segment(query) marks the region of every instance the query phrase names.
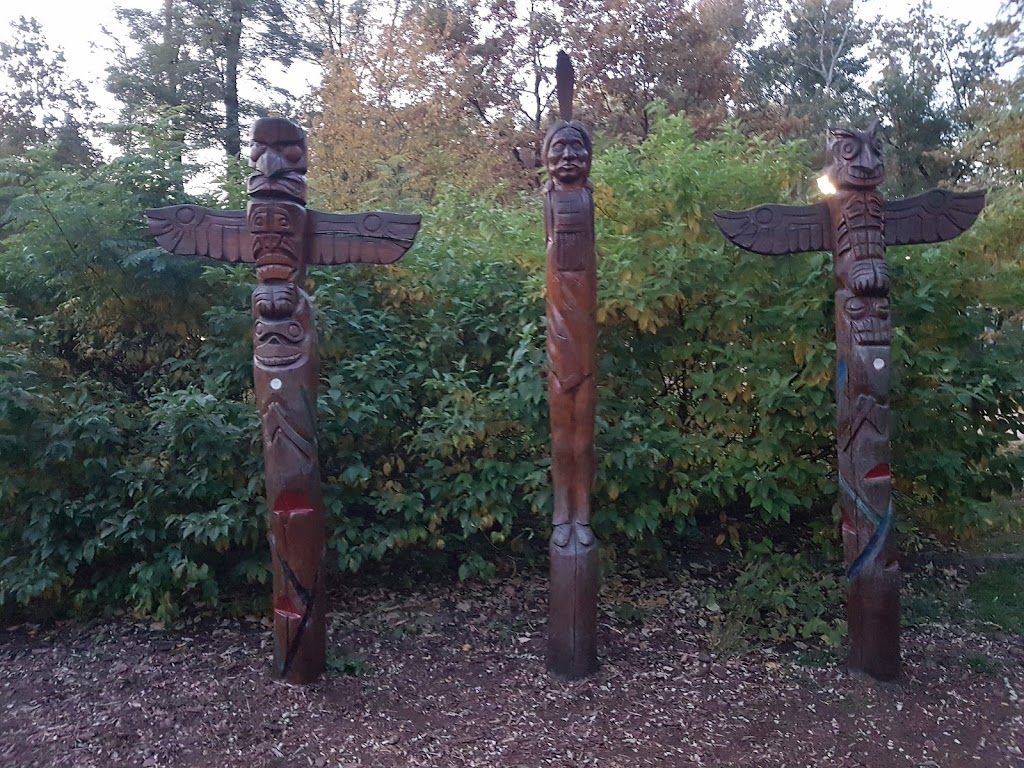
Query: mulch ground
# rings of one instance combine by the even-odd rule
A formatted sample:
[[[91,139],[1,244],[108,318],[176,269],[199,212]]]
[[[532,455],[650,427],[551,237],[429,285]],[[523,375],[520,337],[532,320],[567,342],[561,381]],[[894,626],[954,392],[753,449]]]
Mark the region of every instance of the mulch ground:
[[[1024,638],[977,634],[955,626],[929,625],[905,631],[902,681],[885,685],[852,676],[838,664],[765,648],[721,658],[710,650],[712,615],[703,608],[705,583],[683,572],[671,578],[647,578],[637,573],[610,577],[602,588],[601,669],[586,681],[551,680],[544,668],[546,585],[540,574],[489,585],[428,585],[413,594],[363,588],[335,596],[330,617],[332,670],[318,684],[296,688],[272,680],[268,629],[260,620],[199,620],[168,628],[126,619],[103,623],[67,623],[48,628],[25,625],[0,630],[0,767],[69,766],[212,767],[486,766],[490,768],[689,766],[917,766],[1024,766]]]

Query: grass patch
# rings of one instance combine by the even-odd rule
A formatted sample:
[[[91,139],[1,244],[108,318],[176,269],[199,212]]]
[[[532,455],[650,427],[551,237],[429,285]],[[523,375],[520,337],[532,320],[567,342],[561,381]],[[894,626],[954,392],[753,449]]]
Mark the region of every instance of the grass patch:
[[[1015,634],[1024,634],[1024,564],[1006,564],[993,566],[978,574],[967,588],[967,596],[970,600],[973,608],[972,612],[977,620],[994,625],[1003,631]]]

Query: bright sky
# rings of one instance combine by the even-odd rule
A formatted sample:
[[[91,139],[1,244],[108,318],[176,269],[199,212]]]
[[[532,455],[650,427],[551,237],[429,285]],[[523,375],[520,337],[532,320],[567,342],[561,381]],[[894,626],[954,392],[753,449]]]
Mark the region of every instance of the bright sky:
[[[86,4],[69,0],[5,0],[0,6],[0,38],[8,39],[10,25],[21,15],[36,16],[51,47],[64,49],[69,71],[74,76],[93,87],[94,98],[106,107],[110,101],[104,98],[102,83],[106,61],[102,51],[97,51],[95,45],[104,45],[104,36],[100,28],[105,25],[114,30],[118,29],[113,13],[115,7],[139,7],[154,10],[162,6],[162,0],[128,0],[118,3],[107,0],[91,0]],[[1003,0],[932,0],[933,9],[949,18],[981,25],[994,21]],[[869,18],[879,15],[892,19],[906,14],[908,9],[917,4],[918,0],[858,0],[862,15]]]

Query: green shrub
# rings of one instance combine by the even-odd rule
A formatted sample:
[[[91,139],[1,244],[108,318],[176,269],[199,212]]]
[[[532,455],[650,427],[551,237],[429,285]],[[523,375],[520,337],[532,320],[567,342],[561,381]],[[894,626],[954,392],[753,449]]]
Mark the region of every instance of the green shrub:
[[[844,578],[811,565],[805,554],[781,552],[769,539],[748,545],[738,578],[730,590],[719,593],[712,591],[708,601],[709,608],[720,615],[712,628],[712,645],[722,652],[734,650],[741,642],[755,640],[779,643],[790,641],[804,641],[829,648],[837,648],[846,633],[846,621],[839,618],[845,590]]]
[[[125,158],[88,175],[56,168],[41,153],[18,161],[4,178],[0,201],[8,213],[0,237],[0,605],[54,597],[83,607],[119,605],[163,616],[268,578],[259,435],[251,383],[251,271],[221,265],[205,268],[155,249],[141,228],[142,208],[182,201],[166,158]],[[733,538],[742,542],[763,526],[829,507],[835,495],[832,286],[828,254],[767,260],[724,245],[710,212],[790,199],[808,175],[798,146],[765,143],[728,128],[713,140],[698,140],[684,118],[662,116],[652,137],[636,148],[610,147],[595,159],[599,268],[599,392],[594,526],[605,542],[670,540],[727,515]],[[320,341],[319,450],[333,562],[344,571],[399,553],[446,551],[465,579],[489,575],[499,554],[543,553],[551,507],[544,343],[544,257],[541,199],[533,195],[511,206],[450,190],[426,215],[417,245],[399,266],[311,270]],[[893,250],[894,310],[893,466],[900,519],[960,535],[991,523],[989,497],[1021,487],[1022,456],[1011,447],[1022,420],[1020,224],[1014,214],[1019,198],[1003,192],[970,235],[938,248]],[[768,570],[803,567],[780,556],[749,564],[749,579],[783,579]],[[813,596],[782,591],[812,606],[792,632],[819,635]]]

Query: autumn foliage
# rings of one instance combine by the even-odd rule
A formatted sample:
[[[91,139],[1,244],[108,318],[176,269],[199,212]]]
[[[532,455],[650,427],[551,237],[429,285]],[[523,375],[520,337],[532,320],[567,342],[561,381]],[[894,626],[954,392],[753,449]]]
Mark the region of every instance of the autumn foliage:
[[[556,44],[570,47],[577,65],[579,111],[596,128],[595,191],[599,264],[599,394],[594,526],[610,557],[630,549],[651,554],[697,535],[743,545],[769,528],[812,531],[829,547],[835,488],[832,276],[827,253],[770,260],[728,248],[712,224],[716,208],[812,199],[818,124],[853,105],[885,106],[882,117],[918,153],[893,156],[895,190],[918,188],[942,168],[960,183],[1000,182],[975,228],[950,244],[893,250],[893,470],[897,514],[909,545],[934,534],[965,536],[999,523],[988,500],[1020,488],[1024,460],[1014,442],[1023,430],[1021,165],[1012,129],[1019,121],[1019,83],[964,85],[962,111],[940,102],[948,75],[920,63],[909,47],[891,53],[870,102],[857,84],[868,48],[833,51],[832,68],[799,82],[788,74],[823,56],[814,33],[825,23],[861,34],[846,2],[796,4],[792,13],[760,31],[742,2],[630,3],[604,0],[525,4],[399,1],[388,8],[323,4],[308,18],[325,65],[317,101],[294,111],[309,123],[316,207],[348,210],[387,208],[424,213],[422,235],[403,263],[386,269],[310,271],[323,361],[319,408],[321,470],[331,529],[331,559],[338,572],[354,572],[374,561],[450,564],[464,577],[488,574],[501,559],[539,557],[549,534],[550,498],[544,340],[544,254],[537,146],[550,113],[549,53]],[[40,604],[84,608],[125,604],[139,613],[171,615],[188,604],[216,602],[268,577],[258,422],[251,385],[250,271],[175,259],[153,245],[141,227],[143,208],[193,200],[211,206],[240,205],[240,166],[230,165],[227,182],[197,196],[183,192],[193,135],[181,132],[181,104],[156,107],[129,131],[128,152],[106,163],[61,143],[57,123],[4,136],[0,193],[0,608]],[[934,86],[934,100],[910,109],[897,85],[908,61]],[[11,97],[0,106],[29,127],[32,110]],[[188,38],[193,64],[201,65],[203,40]],[[992,126],[991,138],[970,140],[977,125]],[[937,141],[956,147],[957,155],[936,157]],[[203,120],[219,119],[206,100]]]

